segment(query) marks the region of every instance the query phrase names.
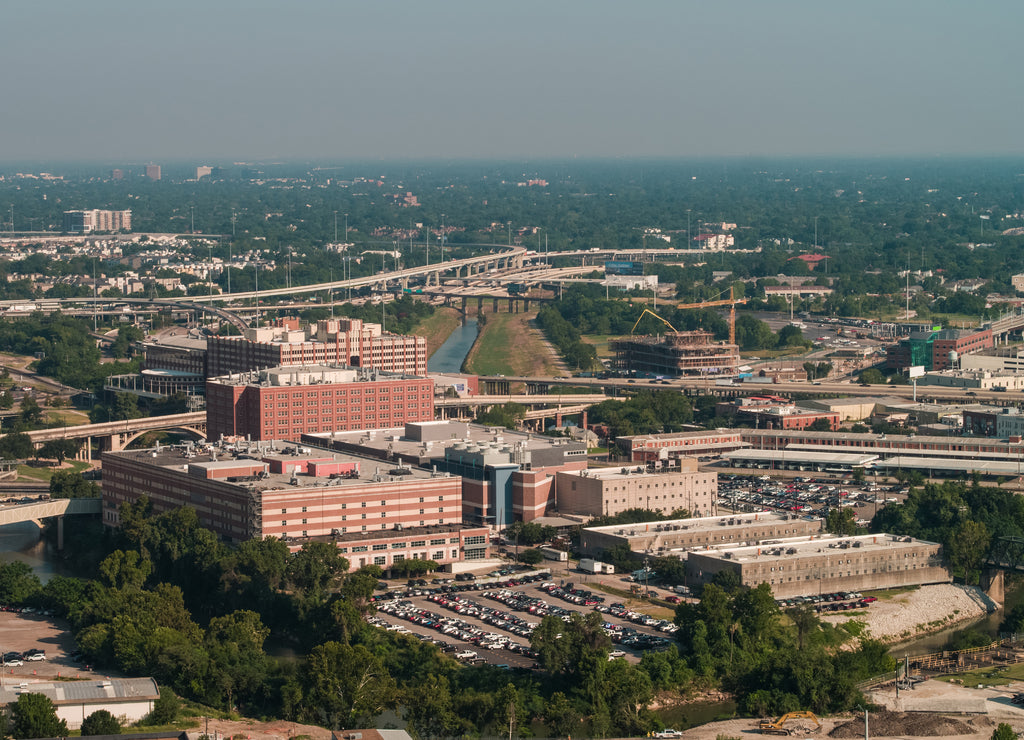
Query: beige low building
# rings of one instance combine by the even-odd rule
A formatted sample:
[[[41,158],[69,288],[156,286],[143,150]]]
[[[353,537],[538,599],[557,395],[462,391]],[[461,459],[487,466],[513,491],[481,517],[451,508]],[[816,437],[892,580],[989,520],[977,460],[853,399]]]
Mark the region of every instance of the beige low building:
[[[563,515],[604,516],[617,514],[628,509],[644,509],[666,513],[682,509],[696,516],[708,516],[716,513],[717,487],[717,472],[699,472],[697,459],[683,458],[666,467],[654,470],[646,466],[631,466],[573,471],[561,471],[556,474],[556,496],[558,512]]]
[[[678,556],[689,550],[724,545],[746,545],[782,538],[813,535],[822,532],[822,519],[772,512],[758,512],[698,518],[585,528],[581,532],[581,551],[587,555],[598,556],[604,551],[625,543],[633,553],[660,556]]]
[[[6,683],[0,687],[0,705],[10,705],[17,701],[21,693],[36,693],[45,695],[53,702],[58,718],[66,721],[69,729],[76,730],[80,728],[85,718],[96,711],[106,710],[116,717],[123,717],[131,724],[141,719],[152,711],[155,700],[160,697],[156,681],[151,678],[129,678],[125,679],[97,679],[74,681]]]
[[[858,591],[950,582],[952,577],[944,564],[940,544],[895,535],[878,534],[853,537],[817,536],[781,540],[777,544],[741,547],[724,547],[688,553],[686,561],[686,582],[692,586],[710,583],[718,572],[728,570],[737,574],[744,585],[752,587],[768,582],[777,599],[842,591]]]
[[[824,399],[815,399],[803,401],[802,406],[838,413],[841,422],[863,420],[868,418],[874,413],[876,406],[895,400],[886,398],[859,397],[845,397],[847,398]]]

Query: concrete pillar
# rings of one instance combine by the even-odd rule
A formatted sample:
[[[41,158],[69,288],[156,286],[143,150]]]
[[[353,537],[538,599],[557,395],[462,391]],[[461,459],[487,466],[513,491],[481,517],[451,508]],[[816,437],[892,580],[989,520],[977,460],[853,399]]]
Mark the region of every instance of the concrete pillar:
[[[58,516],[57,519],[57,546],[58,550],[63,550],[64,544],[64,516]]]
[[[582,413],[581,422],[581,427],[583,430],[587,430],[588,418],[588,413],[585,409]]]
[[[555,427],[562,427],[563,425],[561,406],[558,406],[556,413],[555,420]]]
[[[493,313],[497,314],[499,311],[499,300],[498,298],[494,298],[492,303]]]
[[[483,313],[483,298],[478,296],[477,300],[478,306],[477,305],[478,315],[482,315]]]
[[[981,583],[981,588],[992,600],[1001,606],[1005,600],[1004,577],[1004,571],[996,568],[987,568],[982,572]]]

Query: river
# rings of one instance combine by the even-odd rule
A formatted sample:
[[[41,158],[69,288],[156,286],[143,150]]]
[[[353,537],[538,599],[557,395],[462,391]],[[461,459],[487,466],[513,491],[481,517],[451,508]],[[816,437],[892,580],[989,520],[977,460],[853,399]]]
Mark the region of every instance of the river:
[[[463,364],[478,335],[478,322],[476,318],[468,318],[464,325],[455,329],[449,337],[430,357],[428,361],[429,370],[433,373],[461,373]]]
[[[63,573],[60,560],[51,546],[41,538],[39,526],[32,522],[24,522],[15,524],[0,526],[0,564],[17,561],[23,562],[30,566],[44,584],[54,575]]]

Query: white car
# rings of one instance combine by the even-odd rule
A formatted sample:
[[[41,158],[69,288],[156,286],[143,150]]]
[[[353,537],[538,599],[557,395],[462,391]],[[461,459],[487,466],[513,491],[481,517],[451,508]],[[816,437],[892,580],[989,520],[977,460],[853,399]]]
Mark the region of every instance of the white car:
[[[654,733],[654,737],[659,738],[678,738],[682,737],[683,732],[673,729],[666,729],[659,732]]]
[[[477,653],[473,651],[469,650],[464,650],[454,654],[454,658],[461,660],[469,660],[478,657]]]
[[[626,657],[626,653],[621,650],[612,650],[608,655],[609,660]]]
[[[44,652],[37,652],[33,653],[28,653],[23,656],[24,660],[29,661],[45,661],[46,657]]]

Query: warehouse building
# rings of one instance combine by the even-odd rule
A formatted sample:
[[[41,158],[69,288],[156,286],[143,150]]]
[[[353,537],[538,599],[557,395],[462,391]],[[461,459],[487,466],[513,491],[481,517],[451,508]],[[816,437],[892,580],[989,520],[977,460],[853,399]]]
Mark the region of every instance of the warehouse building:
[[[941,545],[908,537],[884,534],[850,537],[820,536],[800,537],[781,540],[776,543],[741,547],[728,546],[686,553],[686,581],[691,587],[711,583],[717,573],[728,570],[736,574],[743,585],[753,587],[767,582],[778,599],[840,591],[859,591],[951,582],[951,576],[943,561]]]
[[[99,710],[106,710],[116,717],[122,717],[129,723],[136,723],[152,712],[155,702],[160,696],[156,681],[151,678],[131,678],[119,679],[101,678],[81,681],[41,681],[0,684],[0,705],[9,706],[16,703],[20,694],[31,693],[45,695],[53,704],[57,718],[65,721],[69,729],[76,730],[80,729],[85,718]],[[167,739],[177,737],[177,733],[153,736]]]

